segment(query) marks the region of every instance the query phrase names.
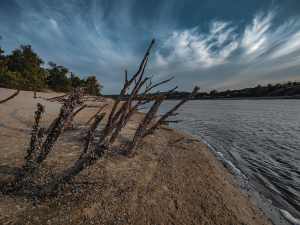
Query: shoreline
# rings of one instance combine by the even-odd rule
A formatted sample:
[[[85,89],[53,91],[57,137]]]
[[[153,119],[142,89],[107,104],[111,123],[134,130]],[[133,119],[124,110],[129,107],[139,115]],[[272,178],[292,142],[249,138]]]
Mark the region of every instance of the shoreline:
[[[250,200],[211,151],[192,137],[178,130],[165,127],[156,131],[152,136],[146,137],[134,158],[127,158],[112,152],[99,159],[97,163],[90,168],[83,171],[70,182],[64,186],[65,192],[54,198],[50,197],[47,201],[35,206],[25,197],[19,196],[1,196],[0,210],[0,222],[11,221],[22,223],[28,221],[32,224],[49,223],[76,224],[80,222],[99,222],[103,223],[118,222],[124,224],[145,222],[152,223],[173,223],[222,224],[226,223],[241,224],[267,224],[267,219]],[[30,134],[34,119],[35,103],[40,102],[46,106],[41,125],[47,127],[58,114],[61,104],[48,102],[42,99],[33,99],[33,92],[22,91],[15,98],[0,106],[1,118],[0,134],[2,138],[0,142],[2,158],[0,162],[1,171],[0,176],[1,182],[12,178],[4,168],[13,168],[21,166],[30,138]],[[54,166],[58,171],[74,162],[80,153],[83,145],[78,138],[89,128],[83,125],[97,110],[97,108],[89,108],[81,112],[75,117],[74,122],[78,127],[79,131],[66,132],[60,138],[45,164],[45,168]],[[136,113],[132,120],[121,133],[114,148],[117,148],[131,140],[139,123],[146,114]],[[55,93],[37,93],[37,96],[57,96],[62,95]],[[13,92],[1,88],[2,97]],[[103,121],[97,130],[101,130],[105,122]],[[109,112],[111,105],[103,110]],[[88,181],[83,185],[79,185],[83,181]],[[181,141],[175,141],[183,137]]]
[[[216,160],[219,163],[223,165],[223,168],[231,178],[233,178],[235,183],[240,187],[245,194],[246,198],[259,208],[260,211],[274,224],[300,224],[298,219],[294,218],[289,212],[283,209],[278,208],[273,205],[272,201],[263,196],[260,192],[248,179],[242,172],[239,168],[237,168],[229,161],[224,158],[223,154],[211,148],[210,144],[205,141],[202,141],[198,138],[193,136],[178,128],[173,127],[171,128],[179,131],[197,140],[204,145],[211,154],[212,161]]]

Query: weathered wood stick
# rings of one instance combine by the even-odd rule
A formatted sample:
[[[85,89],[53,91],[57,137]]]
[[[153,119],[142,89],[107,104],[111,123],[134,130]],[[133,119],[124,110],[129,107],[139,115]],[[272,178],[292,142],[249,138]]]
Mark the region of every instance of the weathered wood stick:
[[[180,141],[185,138],[183,137],[181,138],[180,138],[175,141],[169,143],[170,145]]]
[[[84,125],[86,125],[94,118],[98,115],[103,108],[109,104],[106,104],[102,107],[101,107],[97,113]]]
[[[102,113],[99,117],[97,114],[94,122],[89,130],[88,134],[85,139],[86,139],[86,143],[84,148],[80,156],[79,155],[79,160],[84,156],[90,147],[91,142],[93,137],[93,133],[94,133],[97,127],[103,118],[105,117],[106,113]]]
[[[1,101],[0,100],[0,104],[3,103],[4,103],[9,100],[13,98],[19,94],[20,92],[20,90],[18,90],[18,91],[14,93],[14,94],[7,98]]]

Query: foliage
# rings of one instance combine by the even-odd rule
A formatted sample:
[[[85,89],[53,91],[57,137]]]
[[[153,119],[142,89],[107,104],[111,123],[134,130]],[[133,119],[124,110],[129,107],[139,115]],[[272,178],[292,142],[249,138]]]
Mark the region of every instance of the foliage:
[[[75,76],[75,74],[71,72],[70,71],[71,78],[70,76],[71,85],[74,89],[75,88],[82,85],[83,81],[83,79],[82,81],[79,77]]]
[[[8,70],[7,65],[8,58],[4,60],[0,60],[0,84],[5,85],[9,87],[16,88],[14,87],[19,87],[21,83],[25,82],[24,79],[21,78],[21,74],[17,72],[12,72]]]
[[[9,71],[14,72],[21,74],[21,76],[18,81],[19,85],[26,88],[31,87],[41,88],[45,87],[44,79],[46,78],[46,73],[45,69],[40,66],[44,64],[44,63],[42,59],[34,52],[31,46],[32,45],[20,45],[20,48],[12,51],[12,54],[7,56],[8,60],[7,65]]]
[[[0,47],[0,85],[13,88],[23,88],[27,89],[38,88],[47,88],[48,86],[52,88],[56,91],[68,92],[79,86],[86,86],[89,93],[97,95],[101,95],[100,92],[104,86],[100,85],[95,76],[88,76],[87,78],[81,79],[71,72],[65,67],[57,64],[51,61],[47,64],[51,67],[47,69],[43,68],[44,62],[33,50],[32,45],[20,45],[20,47],[12,51],[11,55],[2,55],[5,51]],[[70,77],[66,76],[70,73]],[[1,35],[0,40],[2,40]]]
[[[100,85],[95,76],[88,76],[83,79],[83,83],[82,85],[87,88],[86,90],[90,93],[96,95],[101,95],[100,93],[101,89],[105,86]]]
[[[49,60],[48,65],[51,67],[47,69],[48,75],[46,81],[48,85],[52,87],[55,91],[62,92],[60,91],[65,92],[72,91],[73,89],[71,80],[67,77],[67,73],[69,72],[69,69],[64,67],[65,66],[58,65],[55,63]]]

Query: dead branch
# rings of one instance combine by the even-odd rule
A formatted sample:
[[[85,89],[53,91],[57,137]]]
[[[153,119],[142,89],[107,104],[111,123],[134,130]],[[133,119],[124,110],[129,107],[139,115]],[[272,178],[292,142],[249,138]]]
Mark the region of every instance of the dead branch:
[[[198,91],[200,88],[199,87],[195,87],[193,92],[189,96],[184,99],[179,103],[172,109],[169,111],[163,116],[159,119],[157,123],[145,132],[144,137],[145,137],[150,134],[154,132],[154,130],[156,130],[158,126],[162,124],[168,117],[174,115],[173,113],[183,104],[194,97],[198,92]]]
[[[193,142],[201,142],[199,140],[195,140],[189,139],[186,141]]]
[[[79,87],[74,90],[74,91],[69,97],[68,99],[61,108],[59,116],[56,121],[49,133],[42,147],[41,152],[37,160],[37,163],[42,163],[43,161],[47,156],[53,147],[56,141],[72,118],[73,116],[73,111],[74,109],[77,105],[77,103],[83,94],[83,88]]]
[[[175,141],[169,143],[170,145],[178,142],[182,140],[183,139],[185,138],[183,137],[179,139],[178,139]]]
[[[105,105],[101,107],[97,113],[84,125],[86,125],[94,118],[98,115],[103,108],[109,104],[105,104]]]
[[[113,124],[113,118],[118,105],[120,102],[127,89],[138,76],[140,73],[144,65],[145,61],[150,53],[150,49],[151,49],[155,41],[154,39],[153,39],[150,46],[147,51],[140,65],[139,69],[135,75],[127,82],[125,82],[124,86],[119,95],[112,109],[108,119],[108,122],[103,132],[103,137],[101,137],[102,139],[108,135],[111,130],[111,128]]]
[[[170,131],[174,131],[173,130],[168,128],[162,127],[158,127],[158,129],[162,129]]]
[[[140,124],[131,143],[130,143],[129,147],[126,151],[126,153],[130,156],[128,157],[133,157],[139,144],[143,138],[144,138],[148,135],[153,133],[158,127],[158,126],[163,124],[166,123],[166,119],[170,116],[174,115],[173,113],[183,104],[187,101],[194,97],[197,93],[199,89],[198,87],[195,87],[193,93],[186,98],[184,99],[172,109],[159,119],[157,123],[147,130],[146,131],[147,126],[150,122],[155,116],[158,108],[164,99],[165,99],[166,95],[165,93],[160,96],[162,97],[158,99],[153,105],[147,114],[145,118]]]
[[[38,151],[40,147],[40,143],[38,141],[41,137],[39,128],[40,120],[41,116],[44,111],[44,107],[39,103],[37,103],[38,110],[35,113],[35,123],[33,127],[33,129],[31,133],[31,138],[30,142],[29,147],[27,150],[27,156],[23,158],[26,159],[26,163],[22,166],[22,168],[16,175],[13,179],[7,186],[5,191],[3,192],[9,192],[19,187],[21,179],[25,176],[27,172],[34,170],[34,169],[36,165],[34,161],[31,159],[33,158],[32,154],[34,154]],[[44,132],[41,128],[41,132]]]
[[[14,94],[7,98],[1,101],[0,100],[0,104],[3,103],[4,103],[18,95],[20,92],[20,90],[18,90],[18,91],[14,93]]]
[[[84,105],[78,109],[78,110],[73,113],[73,119],[76,115],[77,114],[86,107],[88,106],[86,104]]]
[[[158,98],[152,106],[147,114],[143,120],[140,124],[131,143],[130,143],[128,148],[126,151],[127,155],[128,153],[131,158],[134,155],[137,148],[137,147],[143,138],[144,135],[146,131],[147,126],[151,121],[154,117],[161,103],[162,103],[166,96],[165,95],[161,95],[160,98]]]
[[[93,137],[93,134],[99,124],[104,117],[105,117],[106,113],[102,113],[99,117],[97,114],[94,122],[89,130],[88,134],[85,139],[86,139],[86,143],[84,149],[79,157],[79,160],[84,156],[90,147],[91,142]]]
[[[89,154],[85,156],[70,167],[62,172],[47,184],[43,186],[41,190],[38,194],[42,199],[45,195],[47,195],[52,194],[55,189],[57,188],[60,183],[67,182],[79,173],[85,168],[91,165],[101,157],[102,157],[105,151],[109,149],[109,144],[105,141],[104,141],[90,152]]]
[[[32,158],[32,154],[33,152],[34,154],[37,141],[41,136],[39,128],[40,120],[41,117],[44,112],[44,106],[43,106],[39,103],[37,103],[38,110],[35,113],[35,123],[33,127],[33,129],[31,133],[31,137],[29,149],[28,147],[27,152],[27,156],[24,158],[27,159],[27,164]]]
[[[51,98],[45,99],[49,101],[50,101],[54,102],[52,101],[57,101],[69,95],[69,93],[65,94],[64,95]]]

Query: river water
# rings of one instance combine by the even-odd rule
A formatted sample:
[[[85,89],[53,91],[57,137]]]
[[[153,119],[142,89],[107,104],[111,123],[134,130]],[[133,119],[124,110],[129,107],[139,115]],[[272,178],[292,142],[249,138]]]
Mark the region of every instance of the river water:
[[[283,210],[295,224],[300,224],[300,127],[300,100],[194,100],[186,103],[176,111],[181,114],[170,119],[182,120],[182,122],[170,125],[198,139],[209,147],[215,154],[219,160],[225,161],[232,166],[227,167],[232,175],[239,173],[255,187],[259,193],[271,202],[277,208]],[[158,111],[158,115],[163,114],[176,105],[180,101],[164,101]]]

